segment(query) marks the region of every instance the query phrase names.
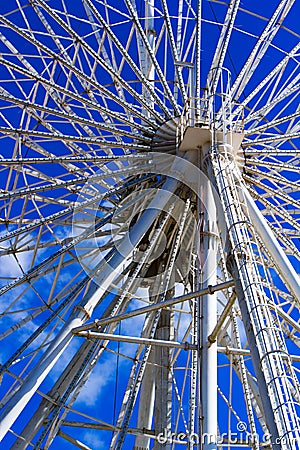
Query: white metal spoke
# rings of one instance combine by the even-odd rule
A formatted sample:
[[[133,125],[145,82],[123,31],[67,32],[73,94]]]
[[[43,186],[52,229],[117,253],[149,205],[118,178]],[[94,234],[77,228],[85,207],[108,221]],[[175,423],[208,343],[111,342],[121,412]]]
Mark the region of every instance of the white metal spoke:
[[[211,65],[209,73],[207,82],[209,91],[213,93],[216,90],[223,66],[224,61],[227,51],[232,31],[238,10],[239,6],[240,0],[235,0],[230,2],[226,15],[214,56]]]
[[[282,0],[279,4],[269,21],[265,29],[259,38],[250,55],[243,69],[238,76],[232,87],[231,96],[236,99],[239,98],[241,93],[249,81],[251,77],[278,31],[280,26],[289,12],[293,5],[294,0]]]

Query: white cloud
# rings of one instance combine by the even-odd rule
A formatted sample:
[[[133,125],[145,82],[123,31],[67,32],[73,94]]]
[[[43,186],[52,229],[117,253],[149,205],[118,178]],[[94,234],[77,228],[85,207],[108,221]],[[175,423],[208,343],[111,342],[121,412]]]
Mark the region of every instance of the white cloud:
[[[34,253],[33,249],[22,251],[21,250],[16,252],[15,257],[13,254],[3,255],[1,257],[0,276],[5,278],[6,277],[13,278],[21,276],[23,273],[21,271],[26,272],[30,269]],[[47,248],[39,248],[35,258],[34,265],[38,264],[41,260],[46,258],[49,251]],[[28,245],[32,246],[36,239],[36,235],[30,234],[25,238]],[[8,241],[1,245],[1,250],[4,251],[12,246]],[[50,247],[50,252],[54,251]]]
[[[22,273],[22,272],[19,265],[18,265],[17,261],[13,255],[2,255],[1,258],[0,275],[3,277],[17,277],[23,274]],[[22,252],[24,253],[19,253],[17,257],[20,264],[24,271],[25,271],[30,267],[31,259],[31,252]]]
[[[95,431],[91,430],[84,433],[83,437],[83,441],[86,445],[91,446],[92,449],[103,450],[107,450],[107,443],[106,443],[100,439],[99,432],[100,431]]]
[[[102,363],[100,361],[95,367],[92,372],[87,382],[84,386],[78,397],[77,401],[79,404],[83,404],[87,406],[91,406],[95,404],[102,394],[103,388],[107,386],[111,382],[112,382],[115,375],[115,365],[109,360]]]

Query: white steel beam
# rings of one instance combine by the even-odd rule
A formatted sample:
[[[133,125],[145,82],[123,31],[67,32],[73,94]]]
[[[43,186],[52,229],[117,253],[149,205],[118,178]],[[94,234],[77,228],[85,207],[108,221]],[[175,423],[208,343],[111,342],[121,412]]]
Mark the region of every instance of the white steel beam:
[[[96,144],[103,148],[120,148],[120,147],[133,150],[149,151],[149,146],[140,144],[120,142],[105,140],[101,138],[97,137],[64,135],[60,132],[54,133],[50,133],[33,130],[28,130],[20,128],[16,128],[0,127],[0,132],[5,135],[9,135],[15,137],[19,139],[20,136],[31,136],[36,137],[42,139],[46,139],[50,141],[54,141],[58,140],[64,142],[77,142],[89,144]]]
[[[112,161],[119,160],[124,160],[130,162],[134,162],[145,160],[150,160],[153,156],[152,154],[147,152],[142,154],[134,154],[116,155],[95,156],[88,154],[84,155],[72,156],[62,156],[44,157],[40,157],[32,158],[34,157],[8,158],[3,158],[0,160],[0,164],[6,166],[13,166],[37,164],[56,164],[73,163],[90,162],[96,164]]]
[[[273,215],[276,214],[280,217],[286,220],[292,226],[295,231],[295,235],[300,232],[300,227],[298,223],[291,215],[292,214],[297,214],[299,211],[298,207],[293,210],[288,209],[289,213],[283,208],[276,206],[265,198],[264,196],[259,195],[257,191],[250,187],[248,187],[248,190],[252,197],[262,202],[266,210],[268,210],[272,211]]]
[[[202,316],[200,328],[202,332],[202,346],[200,366],[201,373],[200,386],[201,393],[203,425],[202,430],[203,436],[211,437],[203,441],[203,450],[217,450],[218,421],[217,416],[217,344],[209,341],[209,337],[215,328],[217,319],[217,298],[215,293],[211,295],[204,295],[201,300],[202,306]],[[217,276],[216,272],[217,268],[218,231],[217,226],[216,207],[213,194],[210,185],[207,184],[203,193],[203,204],[205,205],[203,230],[202,239],[202,249],[200,246],[200,258],[202,286],[205,287],[216,283]]]
[[[144,373],[142,384],[140,390],[140,394],[138,414],[138,418],[137,429],[151,429],[154,409],[155,399],[155,376],[154,353],[154,349],[151,349]],[[136,436],[134,450],[148,450],[150,443],[150,439],[149,435],[144,434],[137,434]]]
[[[155,70],[163,86],[167,96],[171,103],[175,113],[175,115],[179,115],[180,113],[177,103],[171,91],[167,81],[164,75],[153,51],[146,35],[142,27],[138,16],[130,0],[125,0],[126,5],[130,14],[143,41],[148,53],[149,57],[150,57],[155,68]]]
[[[275,173],[270,171],[268,173],[268,180],[272,181],[274,184],[274,195],[276,192],[276,186],[278,190],[279,191],[284,189],[285,193],[295,192],[299,191],[300,187],[299,182],[295,181],[288,180],[287,178],[283,176],[279,173]],[[253,167],[247,167],[246,171],[256,175],[258,177],[256,178],[264,179],[265,177],[265,173],[263,176],[261,171],[252,166]],[[282,164],[281,170],[284,170],[284,164]],[[284,188],[281,186],[284,185]],[[277,185],[281,185],[280,187]]]
[[[151,83],[154,79],[150,75],[147,79],[147,74],[140,70],[136,64],[112,30],[112,27],[106,23],[104,19],[90,0],[85,0],[91,10],[95,16],[99,21],[112,41],[126,60],[139,79],[142,81],[144,89],[144,101],[143,99],[144,108],[149,111],[149,115],[151,112],[149,106],[151,105],[148,101],[149,97],[146,93],[147,90],[155,100],[157,105],[168,115],[168,111],[155,91]],[[154,42],[154,38],[153,27],[150,25],[153,23],[154,11],[154,2],[148,0],[146,4],[146,9],[149,3],[149,11],[146,15],[149,26],[150,33],[148,34],[150,42],[151,48],[153,49]],[[154,71],[150,70],[151,74],[154,75]]]
[[[157,215],[162,211],[178,185],[178,181],[173,179],[168,179],[164,185],[164,189],[159,191],[141,217],[132,228],[128,236],[123,239],[118,248],[118,252],[114,253],[109,262],[104,259],[100,268],[97,280],[99,287],[92,286],[83,300],[81,305],[75,307],[69,321],[65,324],[43,356],[20,387],[4,410],[0,417],[0,440],[2,439],[25,407],[71,341],[73,337],[73,329],[79,327],[91,315],[99,300],[117,274],[124,261],[132,252],[152,224]]]
[[[155,398],[154,421],[154,428],[157,433],[171,432],[172,424],[172,373],[170,365],[171,357],[172,353],[171,348],[165,347],[158,347],[156,346],[154,350],[155,372]],[[160,316],[155,335],[160,340],[171,340],[173,336],[173,313],[169,310],[162,310]],[[169,442],[165,443],[155,442],[154,446],[154,450],[171,450],[171,443]]]
[[[247,206],[252,222],[256,224],[256,229],[261,238],[271,255],[274,263],[280,275],[291,291],[296,301],[300,304],[300,282],[299,277],[282,248],[275,237],[266,220],[261,213],[254,201],[251,197],[246,187],[243,187],[243,193],[247,202]]]
[[[111,196],[119,194],[123,192],[130,186],[134,186],[142,181],[146,181],[150,179],[152,175],[148,175],[137,181],[135,180],[107,191],[107,192],[98,194],[87,200],[80,202],[77,206],[72,205],[66,208],[61,211],[57,212],[46,217],[42,217],[38,219],[23,223],[23,225],[18,228],[0,236],[0,242],[8,240],[13,238],[21,234],[28,233],[35,229],[44,225],[50,224],[54,224],[65,216],[70,217],[70,215],[76,213],[96,204],[96,202],[108,198]],[[18,220],[18,226],[20,223]]]
[[[33,70],[29,70],[13,63],[10,61],[0,57],[1,64],[10,68],[18,73],[25,75],[28,79],[32,79],[44,86],[46,90],[53,89],[57,92],[75,100],[78,100],[80,104],[84,103],[85,107],[91,107],[91,110],[95,109],[101,113],[122,121],[128,123],[128,125],[133,124],[124,115],[118,111],[109,110],[103,106],[96,102],[84,97],[55,83],[52,79],[49,80],[43,77]],[[150,118],[144,115],[136,108],[129,103],[123,103],[122,99],[118,97],[103,86],[96,84],[97,88],[102,92],[104,96],[121,105],[125,111],[132,113],[132,117],[137,117],[142,119],[143,123],[147,123],[153,127],[154,129],[157,128],[157,124],[153,122]],[[76,72],[74,67],[70,67],[69,69]],[[84,76],[81,71],[77,76]],[[158,115],[158,122],[161,123],[161,119]],[[91,79],[87,79],[93,84]],[[138,128],[138,123],[134,125]],[[153,115],[155,115],[155,111],[153,111]],[[56,58],[59,58],[57,54]]]
[[[37,0],[40,5],[65,29],[67,33],[87,51],[95,61],[99,62],[108,73],[111,74],[112,78],[116,78],[119,84],[124,87],[130,95],[141,103],[147,108],[148,107],[145,101],[137,95],[136,91],[127,83],[121,75],[115,71],[113,67],[104,60],[93,48],[89,46],[85,40],[72,30],[62,18],[42,0]],[[92,78],[87,76],[68,61],[56,53],[29,34],[19,27],[18,27],[3,16],[0,16],[0,21],[12,29],[40,49],[53,57],[64,67],[68,68],[72,72],[77,75],[79,79],[83,79],[91,84],[96,84],[100,91],[103,90],[103,86]]]
[[[141,308],[124,313],[114,317],[108,318],[100,319],[88,324],[79,327],[74,329],[73,332],[76,333],[82,331],[88,330],[92,327],[97,327],[122,320],[140,315],[145,314],[152,311],[170,307],[176,304],[181,303],[206,294],[212,294],[217,291],[230,288],[234,285],[234,280],[230,280],[216,285],[211,285],[198,291],[156,303],[152,305]]]
[[[197,13],[196,36],[196,45],[195,68],[195,79],[196,77],[195,86],[195,94],[196,100],[195,104],[196,112],[196,116],[200,116],[201,112],[200,108],[201,102],[200,103],[201,91],[201,47],[202,25],[202,0],[197,0]]]
[[[81,177],[74,178],[69,180],[57,180],[41,186],[27,188],[22,188],[15,191],[0,194],[0,200],[7,200],[7,199],[23,197],[29,194],[29,196],[50,190],[52,191],[56,188],[69,188],[74,189],[74,186],[88,182],[92,184],[94,182],[98,182],[102,179],[106,179],[109,175],[113,176],[122,175],[126,175],[130,176],[134,175],[138,175],[148,169],[146,165],[144,166],[136,167],[131,170],[125,167],[123,170],[108,171],[94,174],[89,176]],[[81,185],[78,189],[82,189]]]
[[[219,38],[219,39],[210,69],[207,82],[208,88],[210,93],[215,93],[221,73],[223,66],[224,60],[226,55],[235,20],[238,11],[240,0],[231,0],[229,5],[227,11]]]
[[[261,149],[251,148],[245,148],[244,152],[246,156],[259,156],[263,155],[268,156],[281,156],[296,157],[300,157],[300,150],[298,149],[281,149],[276,147],[268,146],[263,146],[265,147]]]
[[[66,390],[72,382],[77,373],[78,369],[83,363],[92,347],[93,343],[90,341],[84,341],[78,352],[74,356],[49,392],[47,393],[47,397],[42,398],[42,400],[38,408],[34,413],[32,410],[32,415],[20,434],[20,438],[12,445],[11,450],[26,450],[29,442],[31,442],[45,423],[47,419],[56,407],[59,400],[64,394]]]
[[[84,337],[88,339],[99,339],[103,340],[123,342],[141,344],[156,346],[167,347],[178,348],[186,350],[195,350],[197,347],[194,345],[187,342],[179,342],[175,341],[158,339],[156,338],[152,339],[137,337],[123,335],[119,335],[97,332],[92,331],[88,330],[90,331],[85,331],[73,332],[78,336]]]
[[[67,111],[51,108],[41,104],[15,97],[8,93],[2,88],[0,86],[0,98],[14,105],[20,106],[20,108],[30,110],[36,115],[37,111],[44,113],[53,115],[56,118],[60,118],[80,124],[93,127],[97,129],[109,131],[117,135],[133,137],[136,139],[146,139],[145,135],[129,132],[127,128],[121,129],[124,123],[121,117],[119,119],[120,123],[108,124],[104,122],[97,121],[78,116],[75,112]],[[143,131],[145,133],[151,133],[151,128],[144,127],[140,124],[136,124],[133,122],[129,122],[132,129]]]
[[[174,36],[169,12],[167,2],[166,0],[161,0],[164,13],[164,18],[165,20],[170,42],[172,54],[173,54],[173,59],[175,62],[179,61],[179,56],[178,54]],[[175,68],[179,86],[182,97],[182,101],[184,105],[187,101],[187,96],[181,71],[180,67],[176,64],[175,63]]]
[[[62,431],[63,430],[59,430],[58,433],[58,435],[78,448],[82,450],[92,450],[92,448],[87,446],[83,443]]]
[[[249,146],[253,146],[253,144],[258,145],[262,145],[269,144],[282,141],[283,142],[293,139],[296,139],[300,137],[300,135],[299,131],[297,131],[293,133],[284,133],[282,134],[278,133],[274,133],[266,138],[262,138],[262,139],[258,138],[254,140],[256,141],[254,143],[253,140],[243,143],[243,148],[245,148]]]
[[[300,426],[292,390],[297,390],[297,385],[292,386],[293,370],[290,359],[288,358],[289,369],[292,374],[290,379],[287,374],[283,356],[287,355],[281,335],[280,323],[276,315],[271,315],[270,308],[270,301],[266,297],[253,251],[250,235],[254,237],[257,226],[257,221],[254,229],[252,222],[242,209],[239,188],[239,182],[234,175],[234,167],[228,157],[217,149],[211,153],[212,164],[228,228],[228,232],[232,247],[231,257],[228,261],[231,265],[231,271],[236,283],[236,289],[245,328],[261,396],[269,431],[280,444],[274,444],[274,449],[288,450],[292,448],[287,441],[286,437],[299,440]]]
[[[217,336],[223,324],[228,317],[230,313],[231,308],[232,308],[234,303],[236,300],[236,296],[235,291],[231,296],[224,308],[219,318],[217,323],[214,328],[212,332],[208,337],[208,345],[209,345],[213,344],[217,340]]]
[[[152,91],[148,90],[147,92],[145,84],[143,87],[143,93],[149,106],[154,110],[155,98],[151,93],[156,91],[154,89],[155,72],[155,68],[152,62],[149,54],[141,36],[138,37],[140,46],[141,58],[143,72],[148,84],[152,82]],[[147,0],[145,3],[145,33],[149,43],[150,47],[153,51],[155,50],[156,34],[154,19],[155,12],[154,7],[154,0]],[[151,116],[151,112],[144,111],[144,114]]]
[[[271,127],[273,128],[276,126],[289,121],[296,119],[300,116],[300,112],[298,109],[297,111],[293,113],[286,116],[281,117],[277,119],[275,119],[270,122],[269,121],[262,125],[255,127],[252,128],[251,126],[247,129],[244,132],[245,136],[247,136],[257,134]]]
[[[276,35],[282,23],[292,7],[295,1],[296,0],[282,0],[276,9],[274,13],[268,22],[264,30],[261,34],[242,69],[232,86],[231,93],[232,98],[238,99],[260,62],[262,58],[271,44],[273,39]]]
[[[246,106],[264,87],[285,67],[291,58],[294,58],[297,54],[300,48],[300,43],[296,43],[298,44],[292,49],[288,55],[284,57],[274,69],[270,71],[268,75],[259,83],[257,87],[252,90],[251,92],[237,109],[237,110],[239,114],[240,109]]]
[[[267,184],[260,181],[256,178],[252,177],[252,178],[248,175],[244,174],[243,179],[249,182],[253,185],[255,185],[259,187],[265,191],[269,192],[270,197],[274,197],[274,189],[272,188]],[[295,209],[296,211],[299,207],[299,201],[294,199],[283,191],[278,189],[276,192],[276,197],[282,199],[287,204],[292,205]]]
[[[142,381],[140,388],[140,397],[139,402],[137,427],[144,429],[151,429],[153,418],[155,399],[155,390],[156,386],[155,381],[155,367],[154,363],[155,357],[155,349],[151,347],[148,359],[146,363]],[[138,34],[137,38],[142,71],[148,83],[152,84],[152,92],[143,84],[142,91],[150,107],[154,109],[155,103],[154,98],[156,97],[151,94],[155,91],[154,87],[155,75],[155,68],[142,37]],[[145,34],[152,51],[155,51],[156,34],[154,17],[155,15],[154,4],[154,0],[145,0]],[[150,440],[149,436],[143,435],[137,435],[135,441],[134,450],[149,450]],[[143,113],[150,116],[152,114],[145,110]]]

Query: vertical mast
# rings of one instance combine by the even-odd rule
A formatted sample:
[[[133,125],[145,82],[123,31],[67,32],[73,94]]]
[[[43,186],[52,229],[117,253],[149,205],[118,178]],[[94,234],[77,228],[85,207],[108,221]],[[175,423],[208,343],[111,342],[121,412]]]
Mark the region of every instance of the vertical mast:
[[[137,429],[151,429],[152,425],[154,409],[155,399],[155,349],[152,348],[147,362],[140,391],[139,407],[138,412]],[[153,52],[155,48],[155,34],[156,36],[154,25],[154,0],[147,0],[145,3],[145,32]],[[145,46],[141,42],[142,64],[143,72],[150,82],[154,83],[155,75],[155,69],[150,57]],[[135,439],[134,450],[149,450],[150,438],[139,434]],[[154,108],[154,103],[148,90],[143,85],[143,94],[146,98],[148,103]],[[150,114],[147,109],[143,114],[148,115]]]
[[[202,0],[198,0],[197,8],[196,41],[196,51],[195,72],[196,78],[195,89],[195,93],[196,103],[195,101],[196,116],[200,116],[200,107],[201,85],[201,28],[202,6]]]
[[[147,0],[145,3],[145,32],[152,50],[154,53],[155,49],[155,43],[156,35],[154,23],[154,0]],[[155,76],[155,70],[154,65],[151,59],[149,54],[147,53],[147,49],[144,48],[144,73],[150,82],[154,84]],[[151,104],[152,108],[154,108],[154,102],[146,88],[144,88],[145,90],[144,94],[147,100],[147,103]],[[149,111],[145,112],[149,116]]]
[[[216,293],[212,295],[207,295],[200,299],[201,304],[200,312],[201,316],[199,331],[199,340],[201,345],[201,349],[199,349],[200,391],[201,408],[199,409],[200,419],[199,435],[200,439],[200,448],[204,450],[217,450],[218,421],[217,416],[217,388],[218,384],[217,375],[217,343],[209,345],[208,337],[213,330],[217,321],[217,300]],[[203,221],[200,251],[201,267],[201,279],[202,287],[206,287],[215,284],[217,280],[217,251],[218,245],[217,214],[215,201],[210,183],[205,183],[201,196],[204,207],[203,216]],[[196,117],[200,118],[201,112],[201,31],[202,7],[202,0],[198,0],[197,11],[196,48],[195,73],[196,77],[195,84],[195,107]],[[200,168],[204,170],[205,160],[208,156],[212,142],[204,144],[200,155],[201,159],[200,164]]]
[[[204,450],[216,450],[217,435],[218,431],[217,412],[217,344],[209,345],[208,337],[215,327],[217,320],[217,299],[216,294],[203,296],[200,300],[201,304],[200,313],[200,345],[199,354],[200,362],[199,366],[200,370],[200,395],[201,407],[199,412],[202,417],[200,417],[200,441]],[[203,288],[216,284],[217,252],[218,245],[217,218],[216,207],[212,189],[209,183],[204,184],[201,197],[204,206],[202,228],[200,237],[201,241],[200,249],[201,283]],[[207,156],[210,148],[210,144],[204,144],[202,155],[202,163]]]

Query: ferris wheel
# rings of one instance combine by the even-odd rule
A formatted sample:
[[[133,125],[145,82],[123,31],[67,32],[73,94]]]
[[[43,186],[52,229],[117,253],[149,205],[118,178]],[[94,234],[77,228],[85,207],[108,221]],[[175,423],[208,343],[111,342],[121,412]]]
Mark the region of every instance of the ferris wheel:
[[[0,84],[1,182],[0,249],[1,307],[0,346],[1,400],[0,435],[3,448],[22,449],[201,449],[205,450],[253,448],[293,450],[300,448],[300,358],[299,349],[300,253],[299,195],[300,95],[300,2],[289,0],[267,2],[203,0],[12,0],[0,5]]]

